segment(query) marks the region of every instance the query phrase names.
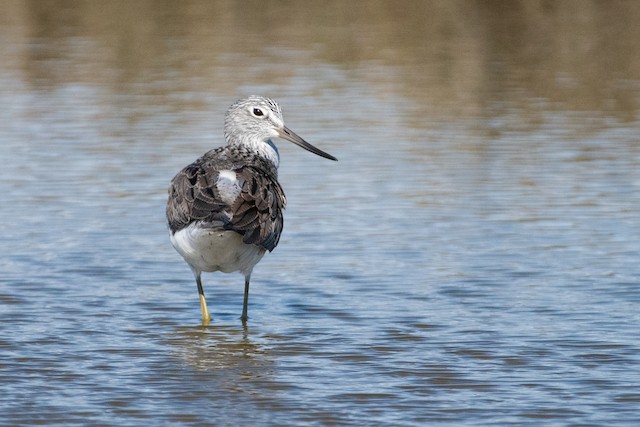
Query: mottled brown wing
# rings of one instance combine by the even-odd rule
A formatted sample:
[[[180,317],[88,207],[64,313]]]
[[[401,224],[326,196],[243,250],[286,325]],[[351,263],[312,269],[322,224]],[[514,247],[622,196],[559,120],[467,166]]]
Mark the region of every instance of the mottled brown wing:
[[[215,183],[218,177],[218,171],[212,168],[205,167],[204,162],[198,161],[186,167],[174,177],[169,188],[169,195],[167,205],[166,214],[169,226],[173,233],[187,226],[192,222],[197,221],[207,222],[208,226],[224,228],[230,217],[229,206],[221,200],[216,188]]]
[[[283,226],[282,211],[285,207],[286,201],[282,188],[275,178],[254,167],[246,166],[235,169],[236,177],[241,187],[240,194],[230,206],[222,200],[216,186],[219,172],[205,161],[198,161],[185,168],[175,176],[170,185],[166,214],[170,229],[173,233],[198,220],[202,226],[236,231],[243,236],[243,243],[258,245],[270,251],[274,249],[278,243]]]
[[[242,183],[241,192],[239,196],[231,206],[232,219],[227,227],[244,235],[243,242],[249,244],[258,244],[271,252],[277,245],[283,228],[283,218],[282,211],[287,203],[282,189],[276,179],[255,168],[246,166],[235,170],[238,180]]]

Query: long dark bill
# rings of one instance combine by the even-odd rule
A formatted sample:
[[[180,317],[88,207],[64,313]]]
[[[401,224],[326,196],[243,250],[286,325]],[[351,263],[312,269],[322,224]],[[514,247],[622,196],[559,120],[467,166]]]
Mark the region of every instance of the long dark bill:
[[[319,149],[307,142],[302,138],[292,131],[285,126],[279,131],[279,135],[281,138],[291,142],[319,156],[332,160],[337,161],[337,158]]]

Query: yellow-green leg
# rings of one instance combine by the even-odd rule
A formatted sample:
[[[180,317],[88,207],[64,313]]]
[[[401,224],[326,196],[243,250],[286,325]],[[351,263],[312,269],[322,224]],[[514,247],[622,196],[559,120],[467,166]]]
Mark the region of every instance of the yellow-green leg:
[[[202,315],[202,321],[203,325],[208,325],[211,320],[211,317],[209,313],[204,293],[201,281],[201,275],[199,272],[196,276],[196,280],[199,294],[200,304]]]

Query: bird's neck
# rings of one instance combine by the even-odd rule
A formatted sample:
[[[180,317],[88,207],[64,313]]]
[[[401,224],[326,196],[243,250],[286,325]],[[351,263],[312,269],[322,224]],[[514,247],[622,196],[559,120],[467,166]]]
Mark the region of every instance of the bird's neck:
[[[257,156],[260,158],[273,165],[274,169],[278,169],[280,159],[279,152],[276,146],[271,139],[264,139],[250,134],[246,134],[238,137],[233,135],[227,135],[227,145],[233,148],[247,156]]]
[[[276,169],[279,167],[280,155],[277,147],[271,139],[269,139],[263,143],[266,147],[261,154],[263,156],[269,160],[275,165]]]

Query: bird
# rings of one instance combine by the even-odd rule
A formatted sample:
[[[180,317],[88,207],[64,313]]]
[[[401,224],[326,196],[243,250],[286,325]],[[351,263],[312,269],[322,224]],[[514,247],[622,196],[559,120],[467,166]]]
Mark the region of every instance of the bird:
[[[278,179],[280,154],[272,138],[279,138],[293,143],[321,157],[335,161],[337,158],[313,146],[287,127],[284,123],[282,111],[277,102],[267,97],[252,95],[235,101],[227,110],[224,122],[224,137],[226,145],[212,149],[178,172],[169,185],[166,215],[172,245],[188,264],[194,275],[199,295],[203,324],[208,324],[211,320],[202,284],[202,272],[241,273],[244,277],[244,295],[241,321],[247,322],[249,290],[252,271],[267,251],[272,252],[278,244],[283,228],[283,211],[286,205],[286,197]]]

